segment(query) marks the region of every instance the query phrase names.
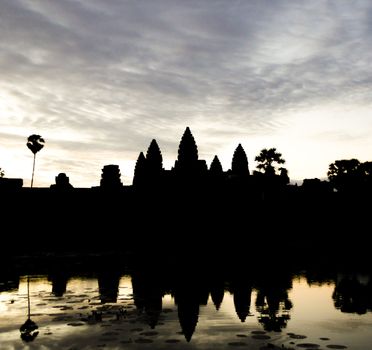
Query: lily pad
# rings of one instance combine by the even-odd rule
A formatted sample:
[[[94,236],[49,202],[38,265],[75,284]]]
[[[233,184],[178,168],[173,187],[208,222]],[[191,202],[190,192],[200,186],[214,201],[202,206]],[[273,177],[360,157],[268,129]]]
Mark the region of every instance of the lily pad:
[[[254,339],[261,340],[266,340],[271,338],[270,336],[262,334],[256,334],[252,335],[253,340]]]
[[[312,343],[301,343],[296,345],[299,347],[309,349],[317,349],[321,346],[320,345]]]
[[[66,325],[77,327],[78,326],[82,326],[86,324],[82,322],[71,322]]]
[[[229,342],[228,345],[231,346],[238,346],[236,347],[242,346],[246,346],[246,343],[242,342]]]
[[[149,343],[153,343],[153,340],[145,338],[138,338],[137,340],[136,338],[134,342],[137,343],[144,344]]]
[[[181,341],[178,339],[168,339],[164,341],[167,343],[178,343]]]
[[[304,339],[308,337],[304,335],[292,334],[291,333],[290,338],[295,339]]]

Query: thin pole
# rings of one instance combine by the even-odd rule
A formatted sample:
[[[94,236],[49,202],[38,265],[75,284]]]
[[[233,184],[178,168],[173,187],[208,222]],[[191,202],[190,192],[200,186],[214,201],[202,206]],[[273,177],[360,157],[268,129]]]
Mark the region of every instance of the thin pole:
[[[31,183],[31,189],[33,186],[34,173],[35,167],[36,153],[34,153],[33,166],[32,176]]]

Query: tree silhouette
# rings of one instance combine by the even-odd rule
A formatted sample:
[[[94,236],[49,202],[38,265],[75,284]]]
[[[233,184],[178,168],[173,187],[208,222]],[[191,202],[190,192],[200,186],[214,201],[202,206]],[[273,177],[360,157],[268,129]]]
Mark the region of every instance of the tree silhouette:
[[[290,318],[289,311],[292,309],[293,305],[291,301],[288,296],[288,293],[282,286],[274,285],[270,286],[265,286],[262,288],[258,288],[257,292],[256,301],[256,308],[260,315],[258,318],[258,320],[263,326],[266,331],[280,332],[282,328],[285,328]]]
[[[259,164],[257,165],[257,169],[261,170],[267,175],[274,175],[276,174],[276,170],[274,165],[272,164],[275,163],[280,164],[284,164],[285,160],[282,158],[282,154],[276,151],[276,148],[272,148],[268,149],[263,149],[258,156],[255,157],[255,162],[256,160]],[[280,168],[282,173],[284,168]]]
[[[284,185],[287,185],[290,181],[288,174],[288,170],[286,168],[282,167],[281,167],[277,170],[279,170],[280,174],[279,174],[281,181]]]
[[[242,176],[244,176],[249,175],[248,160],[245,152],[241,144],[239,144],[235,150],[233,155],[231,171],[233,175]]]
[[[327,173],[329,180],[332,184],[337,190],[347,190],[354,186],[358,183],[360,178],[362,174],[361,165],[360,161],[356,159],[351,159],[347,160],[337,160],[329,165],[329,169]]]
[[[5,174],[4,170],[1,168],[0,169],[0,178],[3,178]]]
[[[363,178],[363,185],[366,191],[367,190],[370,194],[372,191],[372,161],[369,161],[362,163],[360,166]]]
[[[33,164],[32,176],[31,183],[31,189],[33,186],[34,173],[35,167],[36,153],[38,152],[44,147],[45,141],[40,135],[33,134],[29,136],[27,140],[27,147],[31,150],[34,155]]]
[[[372,161],[368,161],[360,164],[361,171],[364,177],[365,176],[372,177]]]
[[[372,296],[371,298],[372,285],[370,282],[366,285],[361,283],[355,276],[351,277],[345,276],[341,278],[341,280],[337,282],[332,296],[334,303],[335,308],[340,309],[341,312],[348,313],[356,313],[360,315],[364,314],[368,311],[372,311]]]

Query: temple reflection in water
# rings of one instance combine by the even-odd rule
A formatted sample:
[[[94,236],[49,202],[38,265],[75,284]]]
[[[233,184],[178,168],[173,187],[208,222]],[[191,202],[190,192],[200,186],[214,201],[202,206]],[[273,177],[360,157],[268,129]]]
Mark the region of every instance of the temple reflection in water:
[[[241,324],[253,319],[267,332],[280,332],[290,324],[292,311],[296,306],[291,297],[294,281],[306,281],[307,285],[330,285],[333,289],[329,302],[337,309],[344,313],[364,314],[372,310],[372,282],[368,275],[333,272],[318,274],[313,271],[303,272],[300,276],[293,270],[281,267],[237,268],[228,273],[220,265],[200,266],[195,270],[196,265],[186,264],[168,269],[160,268],[158,264],[137,263],[130,268],[119,269],[115,259],[111,264],[92,263],[87,264],[92,270],[87,271],[85,265],[79,272],[65,264],[49,264],[48,268],[40,271],[45,277],[36,279],[31,276],[31,288],[42,281],[49,294],[61,303],[72,303],[70,294],[76,293],[85,280],[90,280],[91,291],[96,291],[96,296],[91,296],[89,300],[82,299],[84,303],[79,321],[86,322],[100,322],[111,315],[117,320],[138,320],[153,330],[167,322],[166,314],[173,308],[178,320],[178,328],[187,342],[191,341],[201,321],[200,316],[206,306],[212,307],[218,313],[227,313],[231,307],[231,315]],[[0,288],[0,295],[8,293],[16,295],[20,287],[20,280],[25,273],[16,268],[1,275]],[[38,305],[48,304],[49,296],[44,303],[39,295],[34,293],[30,298],[39,298]],[[163,305],[166,296],[168,301]]]

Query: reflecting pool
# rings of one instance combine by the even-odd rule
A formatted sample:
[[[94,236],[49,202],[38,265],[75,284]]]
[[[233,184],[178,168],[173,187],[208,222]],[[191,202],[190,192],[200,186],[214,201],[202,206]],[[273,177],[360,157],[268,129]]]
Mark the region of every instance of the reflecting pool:
[[[2,277],[0,281],[0,350],[25,349],[161,349],[225,349],[237,347],[252,349],[273,349],[277,348],[302,349],[369,349],[372,342],[372,282],[368,274],[348,273],[334,273],[330,276],[319,278],[304,272],[295,274],[279,273],[240,274],[223,278],[218,274],[184,275],[180,278],[136,269],[128,273],[102,271],[76,274],[67,273],[62,269],[46,275],[28,274]]]

